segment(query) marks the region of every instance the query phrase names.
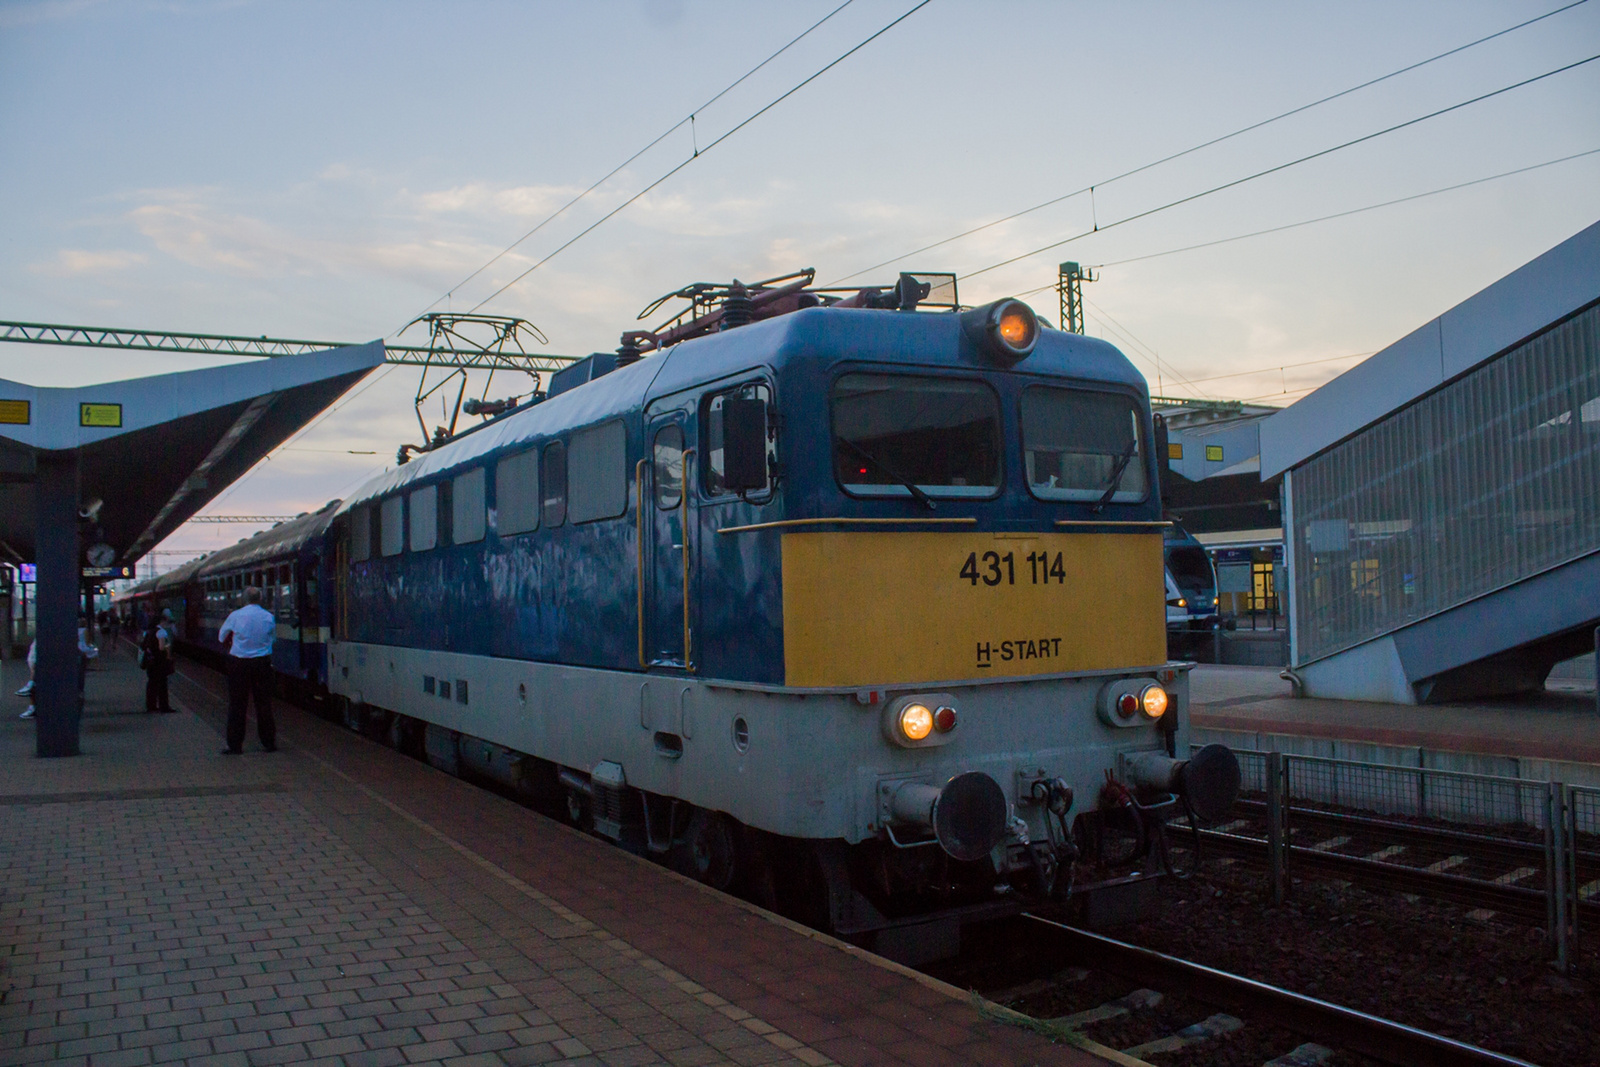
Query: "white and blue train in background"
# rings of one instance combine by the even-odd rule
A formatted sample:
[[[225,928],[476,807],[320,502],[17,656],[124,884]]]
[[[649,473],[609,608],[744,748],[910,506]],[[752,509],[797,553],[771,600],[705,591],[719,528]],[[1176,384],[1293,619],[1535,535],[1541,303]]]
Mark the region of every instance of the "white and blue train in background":
[[[342,501],[157,580],[133,595],[183,610],[188,640],[205,648],[246,584],[272,585],[281,624],[276,665],[285,679],[318,692],[343,720],[445,770],[488,778],[548,804],[585,827],[719,888],[733,888],[815,924],[907,957],[939,950],[964,916],[1153,870],[1162,821],[1177,812],[1219,817],[1238,792],[1238,763],[1219,745],[1189,757],[1187,666],[1166,658],[1164,535],[1147,383],[1111,344],[1046,327],[1017,300],[960,309],[951,276],[903,275],[896,287],[839,294],[809,289],[810,272],[753,286],[689,287],[689,312],[555,375],[547,392],[373,479]]]

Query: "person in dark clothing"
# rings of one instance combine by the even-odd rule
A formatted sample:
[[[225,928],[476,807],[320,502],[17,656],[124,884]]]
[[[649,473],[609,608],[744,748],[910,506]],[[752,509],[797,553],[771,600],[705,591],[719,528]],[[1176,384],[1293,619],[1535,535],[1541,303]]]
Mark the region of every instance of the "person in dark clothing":
[[[171,636],[164,620],[152,616],[141,640],[141,665],[147,674],[146,695],[146,713],[174,711],[170,704],[168,681],[173,669]]]

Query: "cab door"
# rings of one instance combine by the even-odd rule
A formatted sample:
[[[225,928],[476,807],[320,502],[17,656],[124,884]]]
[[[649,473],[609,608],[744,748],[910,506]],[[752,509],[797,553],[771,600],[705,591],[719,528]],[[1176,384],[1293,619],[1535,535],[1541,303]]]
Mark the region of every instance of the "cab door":
[[[647,413],[646,483],[641,487],[641,533],[644,540],[643,613],[641,656],[644,666],[692,670],[695,660],[693,616],[695,497],[693,482],[694,457],[694,400],[657,402]]]

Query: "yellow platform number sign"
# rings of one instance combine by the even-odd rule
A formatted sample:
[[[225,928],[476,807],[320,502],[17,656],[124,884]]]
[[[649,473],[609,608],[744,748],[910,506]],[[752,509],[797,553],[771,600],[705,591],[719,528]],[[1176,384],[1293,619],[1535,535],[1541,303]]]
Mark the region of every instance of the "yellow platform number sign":
[[[118,403],[81,403],[80,408],[80,427],[120,428],[122,424],[122,405]]]

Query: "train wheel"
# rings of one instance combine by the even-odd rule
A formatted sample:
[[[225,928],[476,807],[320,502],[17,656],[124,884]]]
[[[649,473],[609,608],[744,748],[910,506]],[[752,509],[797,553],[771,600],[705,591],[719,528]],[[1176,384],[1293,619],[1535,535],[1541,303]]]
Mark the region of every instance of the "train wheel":
[[[726,816],[696,808],[691,817],[682,840],[674,845],[669,855],[669,863],[677,872],[718,890],[725,891],[732,885],[737,871],[737,846],[733,828]]]

